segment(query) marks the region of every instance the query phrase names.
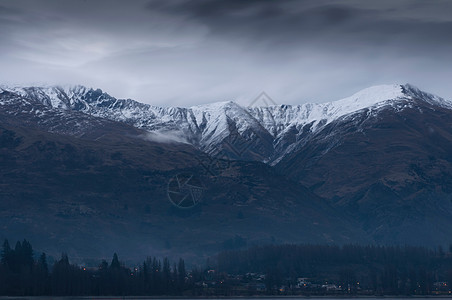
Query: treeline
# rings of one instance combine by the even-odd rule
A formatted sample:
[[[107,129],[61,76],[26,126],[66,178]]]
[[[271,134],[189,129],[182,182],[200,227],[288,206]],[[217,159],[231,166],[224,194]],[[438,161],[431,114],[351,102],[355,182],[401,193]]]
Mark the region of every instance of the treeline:
[[[177,264],[171,265],[170,261],[166,258],[162,261],[156,258],[147,258],[138,268],[130,269],[121,264],[115,253],[110,263],[104,260],[95,268],[88,268],[71,264],[67,255],[65,254],[49,268],[46,254],[41,254],[38,259],[34,258],[33,248],[28,241],[17,242],[13,249],[6,239],[1,252],[0,275],[0,295],[17,295],[38,296],[47,295],[70,296],[91,295],[179,295],[193,287],[193,283],[187,276],[184,260],[180,259]]]
[[[187,273],[184,260],[180,259],[177,263],[172,263],[167,259],[148,258],[135,268],[129,268],[120,262],[116,253],[110,262],[103,260],[96,268],[88,268],[70,263],[66,254],[50,266],[45,253],[35,256],[32,246],[28,241],[16,242],[14,249],[6,239],[1,250],[0,275],[0,295],[19,296],[80,296],[175,295],[196,296],[277,294],[296,295],[347,294],[370,295],[426,295],[438,292],[448,293],[452,286],[452,247],[447,251],[421,247],[363,246],[351,245],[343,246],[317,245],[277,245],[254,247],[248,249],[222,252],[202,270],[194,269]]]
[[[411,295],[432,293],[440,283],[450,288],[452,284],[452,245],[447,252],[441,248],[435,249],[407,246],[403,247],[389,246],[367,246],[349,245],[345,246],[315,245],[274,245],[270,246],[254,247],[246,250],[227,251],[219,254],[217,258],[218,270],[229,274],[246,274],[252,272],[265,274],[265,282],[268,290],[283,285],[291,286],[297,278],[305,278],[314,283],[335,283],[339,286],[347,287],[350,292],[366,290],[373,294]]]

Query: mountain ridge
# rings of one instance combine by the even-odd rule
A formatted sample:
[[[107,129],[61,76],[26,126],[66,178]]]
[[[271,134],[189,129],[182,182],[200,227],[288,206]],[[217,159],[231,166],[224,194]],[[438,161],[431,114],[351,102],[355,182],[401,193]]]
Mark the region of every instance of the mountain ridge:
[[[35,99],[47,107],[55,109],[79,111],[94,116],[115,121],[119,121],[156,134],[174,136],[173,142],[184,142],[189,143],[210,155],[218,155],[228,146],[241,148],[236,144],[245,143],[254,144],[263,143],[263,147],[252,153],[243,152],[239,155],[226,151],[230,159],[258,160],[274,165],[286,155],[297,148],[296,144],[307,136],[320,130],[333,121],[353,115],[364,109],[369,109],[369,114],[376,113],[383,107],[391,106],[395,109],[401,109],[411,105],[412,99],[417,98],[452,110],[452,102],[431,94],[424,92],[409,84],[401,85],[394,84],[370,87],[341,100],[323,103],[309,103],[297,105],[277,105],[258,107],[244,107],[232,101],[219,102],[189,107],[161,107],[141,103],[131,99],[117,99],[99,89],[88,88],[80,85],[61,87],[60,86],[11,88],[3,86],[2,90],[18,94],[23,97]]]

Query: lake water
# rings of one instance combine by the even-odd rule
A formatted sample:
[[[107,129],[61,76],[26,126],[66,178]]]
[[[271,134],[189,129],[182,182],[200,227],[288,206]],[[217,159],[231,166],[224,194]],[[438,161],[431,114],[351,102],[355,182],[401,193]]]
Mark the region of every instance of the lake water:
[[[395,300],[402,300],[425,299],[446,299],[450,300],[452,297],[442,296],[435,296],[423,296],[401,297],[378,297],[374,296],[362,297],[349,297],[345,296],[331,297],[313,296],[315,297],[289,296],[285,296],[277,297],[271,296],[265,297],[261,296],[253,297],[202,297],[194,298],[172,297],[146,297],[142,296],[132,297],[105,296],[101,297],[50,297],[46,296],[36,297],[21,297],[17,296],[7,297],[0,297],[0,300],[25,300],[29,299],[38,300],[86,300],[91,299],[96,300],[151,300],[166,299],[189,300],[210,299],[233,300],[256,300],[260,299],[271,300],[281,300],[284,298],[288,298],[292,300],[298,299],[302,299],[317,298],[323,300],[334,300],[343,299],[364,300],[374,299]]]

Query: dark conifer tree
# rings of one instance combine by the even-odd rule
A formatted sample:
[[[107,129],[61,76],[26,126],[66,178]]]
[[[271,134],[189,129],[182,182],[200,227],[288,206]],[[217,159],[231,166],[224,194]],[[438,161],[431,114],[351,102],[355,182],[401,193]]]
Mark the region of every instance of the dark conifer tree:
[[[1,262],[3,265],[8,267],[10,265],[11,261],[11,253],[12,251],[9,243],[7,239],[4,240],[2,251],[1,254]]]
[[[22,243],[19,255],[20,259],[22,265],[31,270],[32,267],[34,263],[34,260],[33,255],[34,255],[32,246],[31,245],[28,241],[24,239]]]
[[[179,286],[183,288],[184,287],[186,274],[185,263],[183,259],[181,258],[180,257],[178,264],[177,271],[178,277],[177,282]]]
[[[110,265],[110,268],[113,269],[120,269],[121,266],[120,265],[119,258],[118,260],[118,255],[115,253],[114,253],[112,261]]]
[[[49,273],[47,261],[47,257],[45,253],[42,253],[35,267],[33,277],[34,275],[34,287],[33,287],[35,296],[36,295],[48,295],[50,287],[49,286]]]

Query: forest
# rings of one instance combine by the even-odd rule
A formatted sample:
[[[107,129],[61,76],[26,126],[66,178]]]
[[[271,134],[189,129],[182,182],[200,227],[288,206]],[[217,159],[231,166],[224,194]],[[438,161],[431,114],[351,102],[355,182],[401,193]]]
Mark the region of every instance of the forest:
[[[119,259],[117,254],[113,254],[111,261],[103,260],[95,268],[71,264],[67,255],[63,253],[59,259],[49,265],[47,254],[36,254],[28,240],[18,241],[13,248],[6,239],[1,250],[0,277],[0,295],[17,296],[45,296],[49,295],[62,296],[106,296],[110,295],[125,296],[130,295],[207,296],[294,295],[342,295],[346,294],[365,295],[447,295],[451,293],[452,275],[452,246],[446,251],[441,247],[433,248],[407,246],[313,245],[278,245],[254,246],[247,249],[224,251],[213,257],[209,258],[203,267],[194,267],[188,270],[183,259],[179,259],[177,263],[173,263],[167,258],[148,257],[136,267],[125,266]]]
[[[88,268],[71,264],[67,255],[63,253],[60,259],[51,266],[47,263],[47,257],[44,252],[35,260],[32,245],[26,240],[17,242],[13,249],[6,239],[2,247],[0,270],[0,295],[51,295],[64,296],[87,295],[93,296],[100,295],[177,295],[191,287],[186,279],[185,261],[181,259],[175,264],[171,265],[167,257],[162,260],[150,257],[143,261],[139,268],[128,268],[123,265],[115,252],[110,263],[103,259],[97,268]]]
[[[290,287],[295,285],[298,278],[307,278],[308,285],[303,286],[304,292],[315,292],[319,287],[334,283],[336,290],[372,295],[406,295],[449,294],[452,283],[452,244],[446,252],[442,247],[434,249],[424,247],[404,246],[371,246],[349,245],[340,246],[328,245],[269,245],[271,246],[254,247],[244,250],[227,251],[219,254],[217,260],[218,271],[233,274],[242,274],[257,273],[264,274],[267,290],[276,289],[281,286]]]

